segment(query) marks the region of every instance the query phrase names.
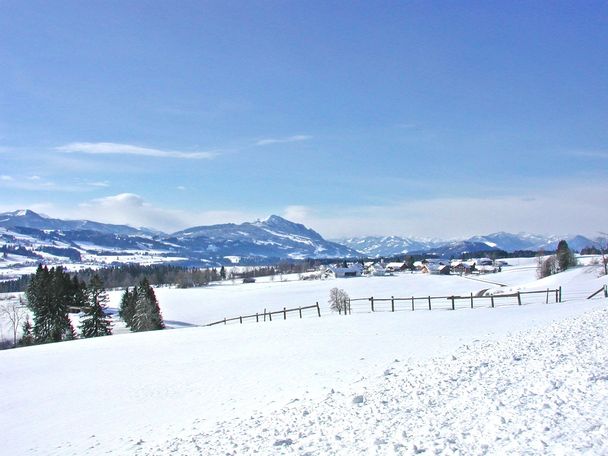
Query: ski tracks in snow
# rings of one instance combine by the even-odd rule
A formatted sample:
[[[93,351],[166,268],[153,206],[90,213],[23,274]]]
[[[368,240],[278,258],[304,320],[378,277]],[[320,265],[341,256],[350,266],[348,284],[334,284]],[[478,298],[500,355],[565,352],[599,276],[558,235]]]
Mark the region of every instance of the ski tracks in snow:
[[[296,398],[279,410],[264,410],[247,417],[205,425],[200,420],[171,440],[140,445],[134,452],[139,455],[241,455],[246,454],[329,455],[493,454],[608,454],[608,328],[608,309],[600,309],[581,316],[560,321],[541,329],[525,331],[495,342],[478,341],[471,345],[462,347],[452,356],[411,363],[395,361],[377,378],[364,379],[351,385],[347,391],[331,391],[325,398]]]

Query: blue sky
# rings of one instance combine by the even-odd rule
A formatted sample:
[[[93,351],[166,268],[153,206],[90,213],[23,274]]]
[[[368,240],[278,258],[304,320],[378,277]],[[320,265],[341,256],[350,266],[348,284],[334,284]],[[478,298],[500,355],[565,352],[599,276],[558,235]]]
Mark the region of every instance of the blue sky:
[[[1,1],[0,13],[0,211],[28,207],[58,217],[81,218],[174,230],[199,224],[253,220],[275,213],[308,225],[329,237],[371,234],[454,237],[498,231],[595,234],[608,230],[606,207],[608,189],[608,5],[604,2],[517,2],[161,1]]]

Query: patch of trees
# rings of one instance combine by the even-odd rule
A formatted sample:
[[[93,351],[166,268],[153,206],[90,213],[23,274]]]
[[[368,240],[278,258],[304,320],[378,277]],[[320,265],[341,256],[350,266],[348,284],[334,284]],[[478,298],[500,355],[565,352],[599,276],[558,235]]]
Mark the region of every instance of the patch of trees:
[[[169,265],[150,265],[128,264],[95,270],[90,268],[81,270],[75,273],[79,280],[87,282],[95,275],[98,275],[102,280],[107,288],[120,288],[136,286],[145,278],[153,285],[160,285],[169,284],[184,288],[194,287],[207,285],[209,282],[220,280],[221,276],[217,269],[207,269],[191,268]]]
[[[160,308],[153,289],[145,277],[133,290],[126,289],[122,296],[119,313],[120,316],[132,332],[139,332],[164,329],[164,324]]]
[[[3,245],[0,249],[4,256],[11,254],[28,257],[29,258],[43,258],[38,254],[28,249],[23,246],[7,245]]]
[[[83,311],[80,327],[81,337],[96,337],[111,334],[111,320],[107,314],[106,310],[108,298],[102,281],[98,276],[94,276],[88,285],[69,274],[61,266],[49,268],[39,265],[28,286],[25,293],[28,309],[32,312],[33,322],[27,319],[22,326],[23,335],[21,341],[21,345],[41,344],[76,339],[77,335],[69,317],[70,310],[77,308]]]
[[[557,247],[555,254],[547,256],[541,250],[538,254],[537,274],[538,278],[543,278],[566,270],[577,265],[577,261],[573,251],[569,247],[566,240],[560,240]]]
[[[0,293],[7,293],[20,292],[25,291],[27,287],[31,280],[32,275],[23,275],[18,278],[13,280],[0,281]]]
[[[45,252],[53,255],[67,258],[73,261],[81,261],[81,255],[79,251],[73,248],[64,248],[52,246],[41,246],[36,249],[39,251]]]
[[[76,334],[69,317],[70,307],[84,306],[84,296],[83,285],[76,280],[72,280],[62,267],[54,267],[49,269],[45,266],[39,266],[26,291],[27,305],[33,315],[34,322],[31,335],[36,343],[44,343],[75,339]]]
[[[340,314],[344,313],[346,314],[348,310],[350,299],[348,294],[342,289],[335,287],[330,290],[328,303],[330,304],[330,308],[332,311],[336,311]]]

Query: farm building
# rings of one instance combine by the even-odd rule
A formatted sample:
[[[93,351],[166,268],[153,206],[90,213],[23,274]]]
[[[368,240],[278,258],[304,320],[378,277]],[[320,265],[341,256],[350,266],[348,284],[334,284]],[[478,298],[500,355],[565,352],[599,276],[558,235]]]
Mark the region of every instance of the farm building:
[[[370,276],[382,276],[386,275],[387,269],[380,263],[375,263],[366,267],[366,274]]]
[[[389,272],[394,272],[403,271],[407,269],[408,269],[407,263],[405,262],[391,262],[386,265],[386,271]]]
[[[450,263],[451,270],[453,273],[460,274],[467,274],[471,273],[472,267],[472,265],[468,262],[467,262],[460,260],[455,260]]]
[[[341,266],[328,266],[325,271],[327,276],[332,276],[336,278],[353,277],[361,277],[363,270],[363,266],[358,263],[354,263],[345,267]]]
[[[441,263],[430,262],[422,265],[421,272],[430,274],[434,274],[449,275],[450,273],[450,265]]]

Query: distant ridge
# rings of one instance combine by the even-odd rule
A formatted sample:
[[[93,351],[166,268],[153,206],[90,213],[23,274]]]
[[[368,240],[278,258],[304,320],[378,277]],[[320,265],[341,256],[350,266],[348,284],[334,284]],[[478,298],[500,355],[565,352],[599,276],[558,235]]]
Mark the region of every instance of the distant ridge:
[[[565,239],[571,248],[579,252],[582,248],[598,246],[598,240],[593,240],[581,235],[547,236],[525,233],[515,234],[500,232],[482,236],[474,236],[470,238],[450,241],[433,239],[427,240],[394,236],[380,237],[376,236],[339,239],[335,241],[358,251],[366,256],[378,258],[396,256],[406,254],[428,254],[432,253],[444,257],[457,257],[465,254],[498,251],[505,251],[511,253],[517,251],[529,250],[536,251],[543,249],[549,251],[555,250],[560,239]]]
[[[242,259],[244,263],[283,259],[326,258],[353,258],[361,256],[358,252],[342,245],[325,240],[319,233],[301,224],[291,222],[274,214],[262,221],[194,227],[169,234],[149,229],[135,228],[125,225],[107,224],[85,220],[64,220],[42,216],[31,210],[0,213],[0,246],[20,247],[34,252],[52,252],[58,255],[64,254],[71,258],[91,254],[95,255],[116,256],[122,252],[152,253],[166,257],[168,262],[180,261],[186,264],[224,264],[227,257]]]

